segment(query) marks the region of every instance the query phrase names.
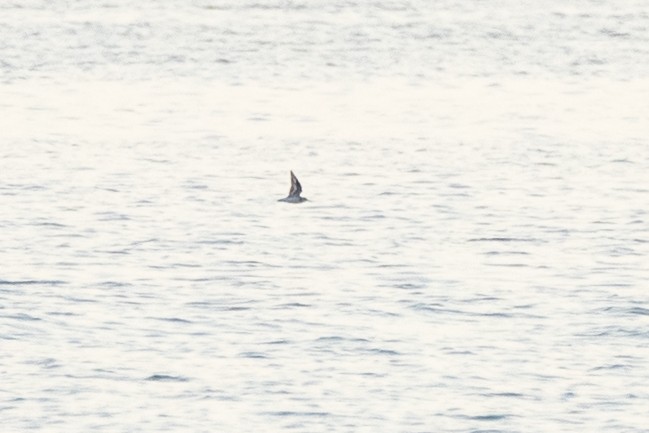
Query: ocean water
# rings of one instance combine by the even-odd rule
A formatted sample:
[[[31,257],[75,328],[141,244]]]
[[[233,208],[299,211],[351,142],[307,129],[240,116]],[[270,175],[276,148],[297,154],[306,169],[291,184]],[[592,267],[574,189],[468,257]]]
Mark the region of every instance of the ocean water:
[[[3,432],[598,432],[649,432],[649,14],[644,1],[410,1],[406,0],[330,1],[33,1],[0,3],[0,420]],[[289,190],[289,170],[295,171],[309,200],[297,206],[278,202]]]

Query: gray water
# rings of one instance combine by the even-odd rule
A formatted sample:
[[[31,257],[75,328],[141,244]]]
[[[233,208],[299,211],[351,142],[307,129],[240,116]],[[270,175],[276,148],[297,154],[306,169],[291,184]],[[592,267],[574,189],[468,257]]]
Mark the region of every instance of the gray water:
[[[649,13],[645,1],[284,1],[58,1],[3,1],[0,6],[0,423],[2,432],[649,432],[649,143]],[[289,190],[289,170],[296,171],[309,201],[297,206],[278,202]]]

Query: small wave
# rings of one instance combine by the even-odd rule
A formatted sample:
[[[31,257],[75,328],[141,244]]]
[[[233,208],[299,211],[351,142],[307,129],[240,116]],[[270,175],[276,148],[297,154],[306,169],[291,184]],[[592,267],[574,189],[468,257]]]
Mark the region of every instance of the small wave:
[[[470,242],[535,242],[539,239],[529,238],[523,238],[503,237],[486,237],[482,238],[472,238],[467,241]]]
[[[266,359],[267,355],[263,353],[257,352],[243,352],[238,355],[241,357],[251,359]]]
[[[429,305],[427,304],[419,303],[411,306],[412,309],[427,313],[443,314],[462,315],[472,317],[480,317],[503,318],[510,318],[514,317],[514,314],[500,311],[473,311],[457,309],[446,308],[438,304],[433,304]]]
[[[592,331],[576,334],[579,337],[592,338],[615,337],[638,337],[645,338],[649,337],[649,332],[643,329],[633,329],[618,327],[609,327],[602,329],[593,329]]]
[[[164,317],[158,317],[153,319],[157,320],[176,323],[183,323],[188,324],[193,323],[190,321],[185,319],[173,317],[168,317],[170,318]]]
[[[504,392],[500,393],[496,393],[484,394],[485,396],[492,397],[500,397],[517,398],[521,398],[525,397],[525,395],[520,393],[512,392]]]
[[[145,379],[146,381],[165,382],[188,382],[189,380],[188,378],[180,376],[176,376],[160,374],[155,374],[150,376]]]
[[[634,315],[649,316],[649,309],[641,307],[632,307],[628,308],[624,307],[620,307],[610,306],[612,307],[607,307],[594,310],[596,314],[603,313],[623,316],[630,315]]]
[[[320,337],[315,340],[317,341],[340,341],[344,340],[344,338],[339,336],[323,336],[325,337]]]
[[[492,264],[487,264],[487,266],[494,267],[504,267],[517,268],[528,267],[528,265],[527,264],[519,263],[490,263]]]
[[[289,303],[281,304],[276,307],[278,309],[296,308],[300,308],[311,307],[311,305],[309,304],[305,304],[297,302],[292,302],[294,303]]]
[[[124,287],[128,287],[132,285],[132,284],[124,282],[116,281],[105,281],[98,284],[101,287],[113,288]]]
[[[229,307],[225,307],[220,309],[220,311],[246,311],[251,309],[250,307],[236,306],[233,306]]]
[[[24,321],[38,321],[42,320],[40,318],[23,313],[19,313],[19,314],[5,316],[3,317]]]
[[[454,309],[445,308],[440,304],[430,304],[418,303],[411,306],[412,309],[419,311],[427,312],[432,313],[455,314],[465,314],[465,312],[460,310]]]
[[[281,340],[277,340],[269,341],[262,344],[274,345],[277,345],[288,344],[291,342],[288,340],[283,339]]]
[[[97,216],[99,221],[127,221],[131,219],[128,215],[114,212],[100,212],[96,213]]]
[[[201,240],[197,241],[198,244],[215,245],[226,245],[231,244],[234,245],[241,244],[245,243],[241,240],[223,239],[208,240],[210,239],[206,240]]]
[[[58,285],[65,284],[65,281],[57,280],[0,280],[0,285],[54,285]]]
[[[132,246],[142,245],[143,244],[155,242],[159,242],[159,239],[157,238],[152,238],[143,240],[137,241],[135,241],[130,244]]]
[[[488,251],[483,254],[485,255],[529,255],[529,253],[524,251]]]
[[[498,312],[488,312],[486,313],[469,313],[474,316],[487,317],[508,318],[514,317],[512,315],[508,313]]]
[[[427,284],[423,283],[417,283],[409,282],[405,283],[395,284],[395,288],[407,290],[414,290],[423,289],[427,287]]]
[[[474,430],[470,432],[473,433],[503,433],[503,431],[501,430],[494,430],[490,429],[488,430],[484,430],[480,429],[482,430]]]
[[[40,366],[47,369],[51,369],[60,367],[60,365],[56,359],[52,358],[43,358],[41,359],[34,360],[32,361],[28,361],[27,364],[32,364]]]
[[[634,307],[629,309],[629,314],[640,315],[649,316],[649,309],[640,307]]]
[[[68,225],[53,222],[47,221],[43,222],[37,222],[30,224],[32,225],[37,226],[48,227],[63,228],[70,227]]]
[[[400,353],[396,351],[387,349],[373,348],[375,349],[371,349],[367,352],[372,353],[377,355],[396,356],[400,355]]]
[[[624,370],[629,369],[629,366],[624,364],[612,364],[608,365],[605,365],[596,367],[591,369],[590,371],[612,370]]]
[[[502,414],[492,414],[490,415],[482,415],[472,416],[466,417],[469,419],[479,421],[495,421],[502,420],[508,418],[508,415]]]
[[[267,415],[283,417],[305,416],[308,417],[323,417],[331,415],[327,412],[306,412],[286,411],[279,411],[275,412],[267,412]]]

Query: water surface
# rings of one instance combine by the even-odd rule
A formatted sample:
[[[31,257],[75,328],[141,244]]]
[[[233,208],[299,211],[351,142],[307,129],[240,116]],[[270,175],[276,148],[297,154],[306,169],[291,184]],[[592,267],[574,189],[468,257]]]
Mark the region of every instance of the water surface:
[[[0,415],[5,432],[169,431],[440,432],[645,432],[649,374],[648,215],[649,17],[642,1],[602,2],[423,2],[374,0],[367,2],[212,1],[126,2],[8,2],[0,6],[0,174],[0,372]],[[299,206],[276,202],[288,193],[290,169],[297,173],[309,201]]]

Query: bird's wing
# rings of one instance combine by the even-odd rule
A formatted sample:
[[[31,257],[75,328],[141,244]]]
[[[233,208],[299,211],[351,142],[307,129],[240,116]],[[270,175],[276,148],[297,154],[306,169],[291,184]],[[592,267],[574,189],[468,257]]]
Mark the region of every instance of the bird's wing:
[[[290,172],[291,176],[291,187],[289,192],[289,196],[294,196],[294,195],[298,196],[302,193],[302,188],[300,183],[294,173],[292,171]]]

